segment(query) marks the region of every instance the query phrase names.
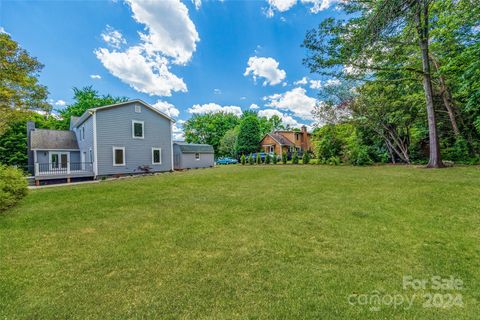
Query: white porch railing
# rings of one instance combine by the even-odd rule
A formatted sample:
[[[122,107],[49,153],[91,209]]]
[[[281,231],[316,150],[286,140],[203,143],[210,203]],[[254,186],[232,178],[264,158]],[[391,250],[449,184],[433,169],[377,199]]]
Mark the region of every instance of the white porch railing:
[[[35,176],[50,175],[66,175],[64,176],[79,174],[93,173],[93,166],[92,162],[68,162],[60,163],[54,162],[52,163],[35,163],[34,170]]]

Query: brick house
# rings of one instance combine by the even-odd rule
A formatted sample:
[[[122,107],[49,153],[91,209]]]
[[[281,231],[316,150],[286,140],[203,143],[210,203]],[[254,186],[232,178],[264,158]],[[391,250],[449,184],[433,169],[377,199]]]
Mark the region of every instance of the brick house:
[[[301,131],[276,131],[266,134],[260,142],[261,151],[268,153],[275,153],[281,155],[284,151],[288,154],[292,153],[296,150],[301,154],[306,151],[312,151],[311,138],[311,134],[307,132],[306,126],[302,126]]]

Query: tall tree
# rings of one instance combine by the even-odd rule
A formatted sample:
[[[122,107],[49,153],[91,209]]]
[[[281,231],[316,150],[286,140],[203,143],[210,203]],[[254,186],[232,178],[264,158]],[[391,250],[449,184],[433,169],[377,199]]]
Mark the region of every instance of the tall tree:
[[[129,99],[125,97],[115,97],[109,94],[105,95],[101,95],[97,90],[94,90],[92,86],[88,86],[80,89],[78,88],[73,88],[74,94],[74,98],[73,96],[74,103],[67,106],[63,109],[57,110],[61,118],[58,124],[58,129],[68,130],[70,125],[70,120],[71,116],[80,116],[88,109],[123,102]]]
[[[8,123],[17,119],[24,112],[30,110],[42,110],[47,111],[52,108],[46,101],[48,94],[47,88],[39,84],[38,77],[43,65],[35,58],[30,56],[27,51],[23,49],[6,33],[0,33],[0,135],[7,129]]]
[[[237,140],[237,152],[241,154],[248,154],[257,151],[259,147],[260,133],[261,135],[258,118],[252,115],[248,115],[243,117],[240,123],[238,139]]]
[[[219,154],[225,156],[236,157],[237,155],[237,142],[239,130],[238,126],[234,128],[227,131],[221,139],[220,141],[219,150]]]
[[[431,18],[429,10],[432,0],[379,0],[373,1],[351,0],[343,3],[343,7],[351,17],[348,21],[328,19],[321,23],[318,29],[308,32],[303,45],[309,49],[310,54],[304,61],[313,71],[342,77],[369,80],[373,80],[375,76],[396,73],[401,73],[410,78],[420,78],[423,84],[429,131],[429,160],[428,167],[442,167],[434,104],[429,52]],[[416,52],[420,54],[420,61],[416,61],[416,54],[411,51],[415,48],[411,39],[416,40]],[[407,59],[398,60],[399,56]]]
[[[195,115],[185,122],[183,126],[185,134],[185,141],[193,143],[204,143],[212,145],[216,153],[218,153],[221,139],[228,130],[232,129],[239,124],[240,119],[236,115],[221,112],[219,113],[211,113],[199,115]]]

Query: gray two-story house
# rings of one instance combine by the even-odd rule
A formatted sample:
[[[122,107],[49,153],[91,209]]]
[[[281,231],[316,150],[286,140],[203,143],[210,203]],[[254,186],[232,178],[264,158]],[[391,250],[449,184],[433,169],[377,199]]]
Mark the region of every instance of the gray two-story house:
[[[89,109],[81,117],[72,117],[70,129],[65,131],[55,130],[36,129],[33,123],[28,124],[29,163],[37,185],[43,180],[63,179],[69,182],[73,179],[90,177],[95,178],[104,176],[154,172],[170,171],[174,170],[173,157],[172,126],[174,121],[167,115],[141,100],[133,100],[125,102],[96,108]]]

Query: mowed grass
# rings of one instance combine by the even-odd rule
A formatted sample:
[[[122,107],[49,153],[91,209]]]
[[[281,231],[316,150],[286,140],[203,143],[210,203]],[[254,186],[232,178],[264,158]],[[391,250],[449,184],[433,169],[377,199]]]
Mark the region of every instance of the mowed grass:
[[[77,319],[99,318],[270,319],[477,319],[480,313],[480,173],[479,167],[432,170],[410,167],[375,167],[279,166],[231,166],[72,186],[35,190],[16,208],[0,216],[0,318]],[[402,276],[424,279],[453,276],[463,281],[463,289],[438,291],[428,286],[425,290],[402,289]],[[358,303],[352,295],[415,296],[413,305],[391,305],[386,297],[382,305]],[[423,307],[426,293],[460,294],[464,306]]]

